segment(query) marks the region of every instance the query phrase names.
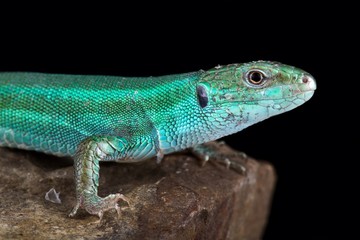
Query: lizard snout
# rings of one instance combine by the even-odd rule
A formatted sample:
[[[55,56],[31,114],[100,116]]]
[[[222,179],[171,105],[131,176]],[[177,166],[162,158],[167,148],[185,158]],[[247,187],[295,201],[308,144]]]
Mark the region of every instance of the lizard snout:
[[[313,91],[316,90],[317,87],[316,82],[314,78],[314,77],[309,74],[305,74],[302,78],[302,83],[306,84],[307,87],[305,88],[309,91]]]

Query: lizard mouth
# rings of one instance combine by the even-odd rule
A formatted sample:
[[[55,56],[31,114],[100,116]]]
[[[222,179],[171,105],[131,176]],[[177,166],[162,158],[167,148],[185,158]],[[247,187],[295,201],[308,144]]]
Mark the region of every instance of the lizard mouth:
[[[297,99],[301,99],[305,101],[309,100],[313,95],[317,87],[315,79],[309,74],[305,74],[301,77],[300,81],[302,82],[291,85],[285,85],[282,87],[287,88],[289,92],[287,96],[287,94],[278,99],[272,99],[274,100],[278,100],[285,99],[283,100]]]
[[[290,96],[286,98],[283,99],[287,100],[291,100],[291,98],[296,105],[297,100],[298,101],[303,101],[302,103],[306,102],[307,101],[313,96],[317,86],[315,79],[309,74],[304,74],[301,79],[302,82],[296,86],[295,86],[297,89],[298,90],[292,93],[297,93],[292,96]]]
[[[303,100],[307,101],[308,100],[314,95],[315,90],[308,90],[310,91],[303,92],[302,95],[304,96]]]

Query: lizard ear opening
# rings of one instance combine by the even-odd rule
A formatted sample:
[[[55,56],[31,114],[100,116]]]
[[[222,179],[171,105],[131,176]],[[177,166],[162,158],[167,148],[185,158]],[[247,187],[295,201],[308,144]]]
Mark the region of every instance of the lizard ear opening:
[[[200,85],[198,87],[197,85],[197,89],[196,87],[198,101],[201,107],[201,108],[205,108],[208,104],[208,97],[205,87],[204,87]]]

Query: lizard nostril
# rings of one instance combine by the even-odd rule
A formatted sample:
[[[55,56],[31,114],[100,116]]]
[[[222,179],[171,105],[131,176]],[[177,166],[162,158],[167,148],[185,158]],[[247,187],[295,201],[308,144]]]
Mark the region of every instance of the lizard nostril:
[[[302,83],[306,84],[306,86],[309,90],[313,91],[316,90],[316,82],[314,78],[310,75],[309,74],[305,74],[301,79]]]
[[[304,83],[308,83],[309,82],[309,78],[306,76],[305,75],[302,79],[303,84]]]

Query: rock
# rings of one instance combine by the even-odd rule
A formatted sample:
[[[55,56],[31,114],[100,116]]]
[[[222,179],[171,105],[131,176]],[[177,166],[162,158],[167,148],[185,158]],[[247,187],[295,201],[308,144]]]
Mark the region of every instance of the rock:
[[[131,209],[123,202],[119,203],[123,208],[121,219],[117,220],[115,210],[106,212],[101,225],[96,224],[98,217],[90,215],[82,209],[74,219],[67,216],[75,202],[75,190],[73,182],[73,169],[68,160],[38,153],[0,148],[0,239],[149,239],[260,239],[267,221],[275,180],[274,168],[268,163],[254,160],[250,158],[244,163],[247,170],[246,174],[240,174],[219,164],[209,163],[201,167],[199,161],[189,154],[181,153],[167,156],[159,166],[153,159],[140,164],[101,163],[99,196],[104,196],[110,193],[121,192],[131,200]],[[51,188],[60,193],[61,205],[45,200],[45,195]],[[218,150],[226,154],[234,154],[233,150],[225,146]]]

